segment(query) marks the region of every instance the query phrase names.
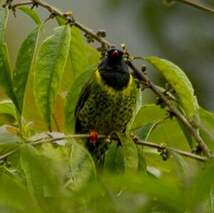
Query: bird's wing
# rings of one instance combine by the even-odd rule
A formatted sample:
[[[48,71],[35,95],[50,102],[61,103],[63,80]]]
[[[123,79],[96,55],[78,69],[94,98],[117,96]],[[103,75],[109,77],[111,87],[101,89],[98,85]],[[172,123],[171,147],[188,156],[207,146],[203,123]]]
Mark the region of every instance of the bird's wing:
[[[76,117],[75,126],[75,131],[77,132],[81,132],[81,126],[80,121],[78,117],[79,117],[79,114],[81,110],[86,102],[89,96],[91,89],[92,83],[93,83],[92,81],[88,81],[86,85],[83,88],[80,94],[80,96],[75,109],[75,119]]]

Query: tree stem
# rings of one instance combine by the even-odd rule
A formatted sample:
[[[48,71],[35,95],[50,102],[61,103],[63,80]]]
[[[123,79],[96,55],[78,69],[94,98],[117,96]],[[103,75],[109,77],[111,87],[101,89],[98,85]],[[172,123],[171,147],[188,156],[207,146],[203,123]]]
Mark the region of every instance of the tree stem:
[[[195,8],[208,12],[214,15],[214,8],[209,7],[201,3],[197,2],[194,0],[176,0],[176,1],[184,4],[189,5]]]
[[[134,142],[138,145],[140,145],[153,148],[160,150],[167,149],[165,150],[171,151],[183,156],[197,160],[202,161],[202,162],[207,161],[207,158],[196,154],[185,151],[178,149],[166,146],[163,146],[163,145],[150,142],[141,140],[137,138],[134,138]]]
[[[133,136],[133,140],[135,143],[135,144],[144,146],[152,148],[155,148],[159,150],[166,150],[174,152],[183,156],[204,162],[208,160],[207,158],[202,156],[185,151],[167,146],[167,145],[156,144],[156,143],[145,141],[139,139],[135,136]],[[35,146],[40,145],[44,143],[51,143],[56,144],[56,142],[64,140],[75,139],[86,139],[90,137],[90,135],[88,134],[76,134],[68,135],[57,137],[52,137],[51,133],[49,134],[46,135],[48,136],[44,136],[35,140],[30,140],[28,139],[25,141],[33,146]],[[6,158],[20,149],[16,148],[0,156],[0,160],[6,159]],[[104,135],[99,135],[99,138],[109,139],[109,137]]]

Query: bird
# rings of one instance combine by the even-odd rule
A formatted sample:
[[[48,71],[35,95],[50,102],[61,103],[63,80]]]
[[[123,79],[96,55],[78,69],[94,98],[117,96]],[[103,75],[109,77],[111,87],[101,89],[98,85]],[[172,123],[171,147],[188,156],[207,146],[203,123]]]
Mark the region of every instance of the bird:
[[[138,86],[127,65],[124,58],[124,52],[116,48],[112,48],[107,51],[91,78],[84,87],[77,103],[75,111],[75,132],[84,134],[89,133],[108,136],[113,134],[116,132],[125,133],[129,123],[132,119],[136,110],[138,95]],[[95,142],[88,140],[86,145],[89,151],[97,162],[103,164],[106,148],[107,150],[107,145],[103,139],[99,139]]]

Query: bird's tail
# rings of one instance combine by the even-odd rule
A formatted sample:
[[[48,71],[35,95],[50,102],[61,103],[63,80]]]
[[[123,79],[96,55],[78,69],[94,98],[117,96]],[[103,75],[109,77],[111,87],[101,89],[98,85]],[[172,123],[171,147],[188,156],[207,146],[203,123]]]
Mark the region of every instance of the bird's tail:
[[[86,145],[87,148],[91,154],[95,162],[95,164],[97,168],[98,169],[102,169],[104,165],[105,158],[105,154],[108,148],[108,142],[107,144],[106,139],[99,139],[94,143],[88,139]]]

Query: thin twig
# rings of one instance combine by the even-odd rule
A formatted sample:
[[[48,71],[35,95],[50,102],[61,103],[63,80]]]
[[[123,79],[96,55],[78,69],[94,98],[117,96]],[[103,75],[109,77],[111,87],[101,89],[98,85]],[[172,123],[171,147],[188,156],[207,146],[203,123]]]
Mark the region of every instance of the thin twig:
[[[16,148],[0,156],[0,160],[2,160],[6,158],[17,151],[19,149]]]
[[[52,137],[51,133],[47,133],[47,136],[44,136],[40,138],[34,140],[30,139],[24,139],[26,140],[25,143],[30,144],[33,146],[36,146],[45,143],[53,143],[53,144],[57,142],[58,141],[73,139],[85,139],[90,138],[90,134],[79,134],[67,135],[59,137]],[[2,155],[0,155],[0,160],[6,159],[9,156],[19,150],[18,149],[17,147]],[[103,135],[99,135],[99,139],[102,138],[109,138]]]
[[[27,141],[33,145],[36,145],[41,144],[45,142],[52,143],[54,143],[58,141],[73,139],[86,139],[90,137],[90,134],[72,134],[74,135],[69,135],[58,137],[53,137],[50,135],[45,136],[47,137],[42,137],[38,139],[34,140]],[[105,138],[107,137],[103,135],[99,135],[99,139],[101,138]]]
[[[201,3],[197,2],[194,0],[176,0],[176,1],[184,4],[189,5],[198,9],[208,12],[212,14],[214,14],[214,8],[212,8]]]
[[[194,127],[186,118],[172,103],[146,75],[135,67],[131,61],[127,61],[129,66],[133,71],[136,78],[141,81],[142,84],[147,86],[149,88],[160,98],[161,98],[171,112],[184,124],[196,141],[202,150],[203,153],[208,157],[212,156],[211,155],[209,150],[208,147],[200,136],[196,129]],[[72,13],[64,13],[45,2],[40,0],[31,0],[33,6],[34,5],[40,6],[46,9],[51,13],[52,17],[57,16],[63,18],[67,23],[71,22],[70,23],[78,28],[82,31],[89,35],[95,40],[100,43],[103,47],[108,48],[112,46],[114,46],[106,40],[99,36],[94,32],[90,29],[86,27],[74,19]],[[180,0],[180,2],[188,4],[190,4],[190,1],[184,0]],[[11,7],[15,8],[21,5],[21,3],[17,3],[19,4],[15,4]],[[30,4],[30,1],[27,3]]]
[[[163,145],[150,142],[146,141],[145,141],[138,139],[135,138],[134,140],[135,144],[144,146],[154,148],[160,150],[166,149],[166,150],[174,152],[186,157],[194,159],[201,161],[207,161],[207,158],[196,154],[185,151],[178,149],[167,146],[163,146]]]
[[[166,150],[175,152],[183,156],[201,161],[207,161],[207,158],[202,156],[185,151],[178,149],[177,149],[163,145],[154,143],[153,142],[143,141],[139,139],[135,136],[133,136],[133,140],[135,143],[135,144],[153,148],[160,150]],[[47,136],[44,136],[38,139],[25,141],[33,146],[35,146],[40,145],[44,143],[51,143],[55,144],[56,142],[64,140],[75,139],[79,138],[80,139],[88,138],[91,136],[88,134],[79,134],[67,135],[59,137],[52,137],[51,135],[47,134]],[[0,156],[0,160],[2,160],[6,158],[17,151],[19,149],[17,148],[14,149]],[[110,138],[107,136],[103,135],[99,135],[99,138]]]
[[[26,6],[33,5],[33,2],[31,1],[24,1],[22,2],[17,3],[11,6],[13,7],[11,8],[16,9],[17,7]]]
[[[59,10],[56,8],[43,1],[39,0],[33,0],[25,2],[20,2],[15,4],[12,6],[14,9],[21,6],[26,5],[32,5],[34,4],[43,8],[47,9],[53,16],[53,17],[56,16],[60,17],[67,21],[68,23],[70,22],[75,26],[81,30],[83,32],[90,35],[93,39],[100,43],[105,47],[108,48],[112,46],[108,41],[103,38],[99,36],[97,36],[97,34],[90,29],[80,23],[74,19],[72,13],[64,13]]]

